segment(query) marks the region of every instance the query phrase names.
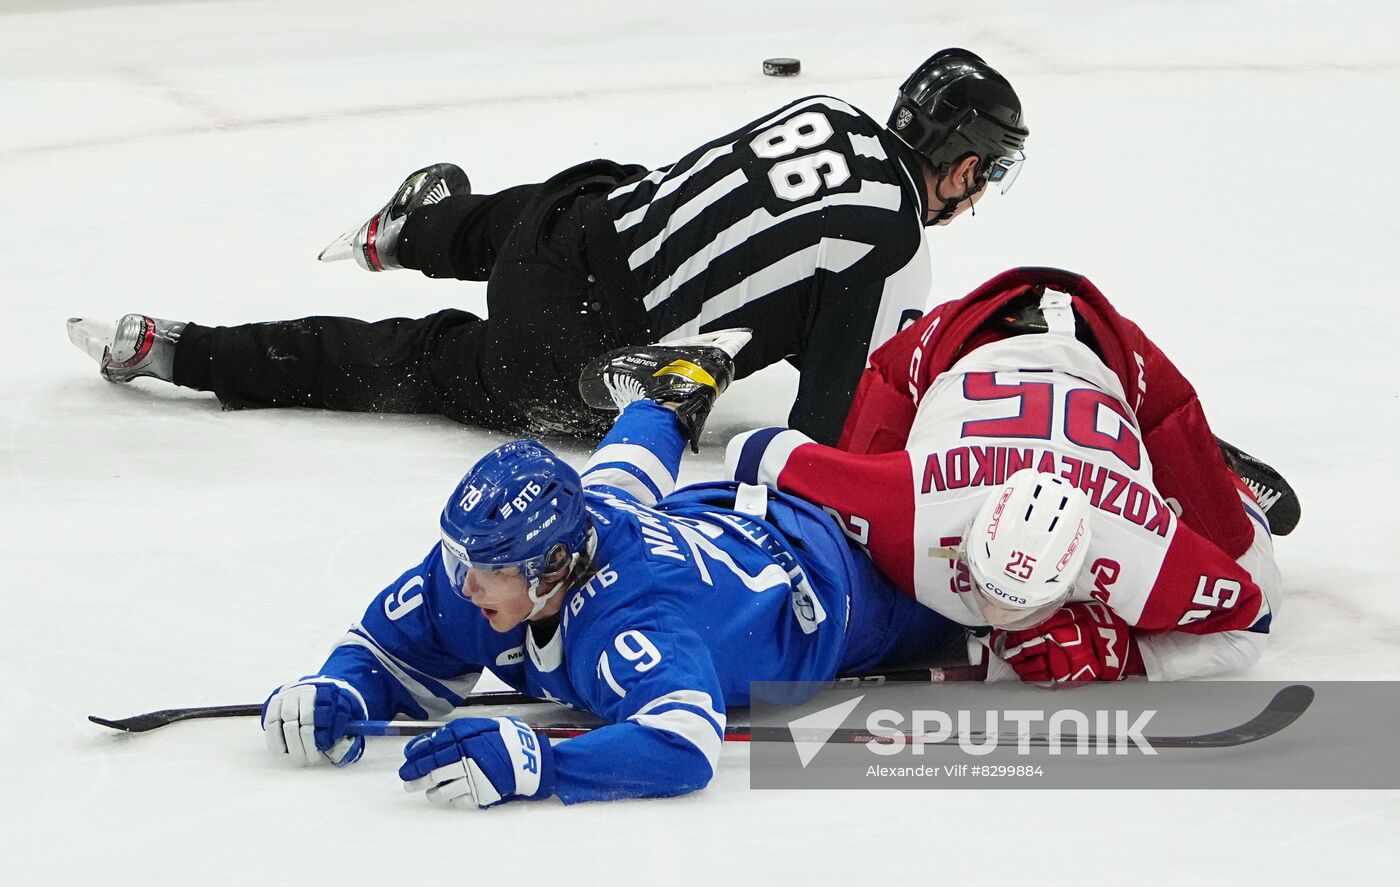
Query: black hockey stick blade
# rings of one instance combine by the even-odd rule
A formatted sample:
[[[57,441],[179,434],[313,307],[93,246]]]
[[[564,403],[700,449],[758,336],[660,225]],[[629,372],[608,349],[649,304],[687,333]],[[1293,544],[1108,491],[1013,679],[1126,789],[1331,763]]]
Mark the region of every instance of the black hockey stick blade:
[[[87,718],[93,723],[124,732],[135,733],[147,732],[176,722],[193,719],[256,716],[261,714],[261,704],[249,704],[168,709],[141,714],[119,719],[109,719],[91,715]]]
[[[1169,737],[1148,737],[1148,741],[1155,747],[1168,748],[1213,748],[1237,746],[1259,741],[1275,734],[1291,725],[1309,708],[1315,697],[1315,690],[1308,685],[1294,684],[1280,689],[1260,713],[1245,723],[1216,732],[1191,736]]]

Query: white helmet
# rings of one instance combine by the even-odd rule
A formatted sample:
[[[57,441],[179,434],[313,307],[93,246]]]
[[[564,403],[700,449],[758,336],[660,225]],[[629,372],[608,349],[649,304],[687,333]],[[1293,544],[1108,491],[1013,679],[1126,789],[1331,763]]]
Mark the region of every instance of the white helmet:
[[[1089,497],[1061,477],[1027,468],[1014,473],[1004,485],[990,493],[964,536],[964,556],[974,583],[974,600],[989,626],[1015,630],[1032,627],[1047,618],[1068,598],[1084,564],[1091,539]]]

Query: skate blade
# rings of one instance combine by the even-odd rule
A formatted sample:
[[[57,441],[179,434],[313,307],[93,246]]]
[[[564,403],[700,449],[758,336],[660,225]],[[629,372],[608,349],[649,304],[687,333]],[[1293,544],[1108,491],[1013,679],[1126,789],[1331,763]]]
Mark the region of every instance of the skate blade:
[[[710,347],[722,350],[732,358],[753,338],[752,330],[747,328],[734,328],[732,329],[720,330],[685,338],[669,340],[657,343],[659,346],[676,347]]]
[[[353,258],[355,249],[354,242],[355,237],[363,226],[362,223],[355,226],[336,239],[318,254],[318,260],[327,263],[348,260]]]
[[[111,342],[116,330],[116,324],[98,320],[79,318],[68,318],[67,323],[67,333],[71,343],[84,352],[97,363],[101,364],[107,345]]]

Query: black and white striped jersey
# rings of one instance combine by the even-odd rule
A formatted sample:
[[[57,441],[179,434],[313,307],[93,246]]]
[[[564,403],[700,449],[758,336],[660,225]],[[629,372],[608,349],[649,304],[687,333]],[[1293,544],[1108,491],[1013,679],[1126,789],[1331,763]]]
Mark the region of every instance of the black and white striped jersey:
[[[931,273],[924,241],[925,192],[916,156],[871,117],[837,98],[807,97],[695,149],[674,164],[653,171],[612,191],[606,205],[623,247],[623,258],[635,276],[652,330],[661,339],[735,326],[751,326],[756,336],[737,359],[739,377],[786,358],[803,372],[790,424],[823,441],[835,442],[870,350],[922,313],[930,290]]]

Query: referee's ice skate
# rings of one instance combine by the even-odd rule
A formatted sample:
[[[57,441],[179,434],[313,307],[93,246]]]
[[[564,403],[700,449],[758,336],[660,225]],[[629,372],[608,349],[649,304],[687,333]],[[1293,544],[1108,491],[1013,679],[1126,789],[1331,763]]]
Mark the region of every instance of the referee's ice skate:
[[[154,377],[168,382],[172,381],[175,348],[187,324],[133,313],[125,315],[116,325],[103,321],[83,318],[71,318],[66,322],[69,340],[99,364],[99,370],[104,379],[117,383],[125,383],[139,377]]]

